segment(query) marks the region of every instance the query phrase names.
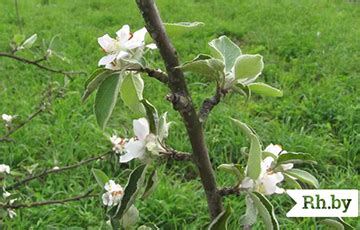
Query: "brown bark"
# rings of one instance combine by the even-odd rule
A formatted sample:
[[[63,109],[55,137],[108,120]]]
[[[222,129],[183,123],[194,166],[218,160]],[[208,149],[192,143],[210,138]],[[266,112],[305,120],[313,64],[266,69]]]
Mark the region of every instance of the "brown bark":
[[[166,67],[166,69],[168,76],[168,85],[172,93],[171,100],[175,109],[180,113],[182,117],[187,130],[187,133],[190,140],[193,151],[193,160],[198,168],[202,184],[206,195],[211,218],[213,219],[223,211],[223,207],[221,197],[218,192],[214,172],[209,157],[208,151],[206,146],[203,129],[190,95],[188,91],[182,70],[176,67],[180,65],[176,51],[167,35],[154,0],[136,0],[138,6],[144,19],[146,28],[156,44],[159,50]]]

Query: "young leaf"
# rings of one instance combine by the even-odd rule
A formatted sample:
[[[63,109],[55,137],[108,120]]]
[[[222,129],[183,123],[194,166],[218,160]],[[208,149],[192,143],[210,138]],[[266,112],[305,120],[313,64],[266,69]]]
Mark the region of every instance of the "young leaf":
[[[183,65],[178,68],[180,68],[184,71],[187,72],[187,71],[191,72],[208,77],[215,80],[220,79],[224,76],[224,63],[218,59],[215,59],[208,55],[202,54],[201,54],[192,60],[192,61],[184,63]]]
[[[23,34],[15,34],[13,38],[14,43],[18,46],[20,46],[23,41],[24,41],[25,37]]]
[[[265,196],[257,192],[251,192],[249,194],[253,202],[264,222],[267,230],[279,230],[279,225],[277,220],[275,216],[274,209],[272,205]]]
[[[256,223],[256,222],[258,211],[255,206],[254,203],[251,198],[250,195],[246,195],[245,199],[246,205],[246,211],[244,215],[240,217],[240,222],[242,226],[246,225],[247,226],[251,226]]]
[[[141,102],[144,106],[148,119],[150,128],[150,132],[154,134],[157,134],[157,125],[158,116],[156,108],[148,101],[146,99],[142,99]]]
[[[263,69],[264,65],[262,56],[258,54],[254,55],[250,55],[246,54],[238,57],[237,58],[235,62],[235,78],[238,79],[256,79],[261,73]]]
[[[236,59],[241,55],[241,51],[240,48],[227,37],[226,36],[222,36],[218,38],[213,40],[209,43],[210,46],[213,50],[214,55],[219,58],[223,60],[225,64],[225,72],[229,72],[232,68],[234,65]]]
[[[103,129],[104,129],[111,115],[116,103],[121,83],[121,76],[117,75],[111,75],[113,76],[109,76],[106,80],[104,80],[98,89],[95,100],[94,109],[95,109],[95,113],[98,125]]]
[[[247,136],[250,140],[251,144],[250,145],[249,155],[247,165],[247,174],[251,179],[256,180],[259,176],[261,171],[261,167],[262,153],[260,142],[258,138],[252,129],[244,123],[241,122],[235,119],[231,118],[241,129]]]
[[[289,153],[291,152],[287,153],[280,154],[278,158],[277,159],[277,165],[291,163],[316,163],[311,155],[307,153]]]
[[[299,180],[316,188],[320,187],[319,186],[319,183],[317,179],[314,176],[307,172],[303,170],[293,168],[293,169],[286,170],[286,173],[289,175],[294,177]]]
[[[114,207],[109,210],[109,214],[115,219],[121,219],[126,211],[133,205],[138,194],[143,185],[146,172],[147,165],[146,164],[142,164],[135,168],[130,175],[127,183],[124,190],[124,194],[120,204],[119,205]]]
[[[139,218],[139,212],[137,208],[133,205],[132,204],[128,210],[127,210],[123,216],[120,221],[120,223],[124,229],[128,229],[132,226],[133,226],[138,222]]]
[[[109,181],[109,178],[108,177],[102,170],[93,168],[92,171],[93,174],[97,182],[102,189],[104,189],[105,184]]]
[[[150,196],[155,189],[158,183],[158,175],[156,169],[149,175],[149,176],[147,180],[145,190],[142,196],[142,199],[145,199]]]
[[[171,122],[168,123],[167,120],[167,112],[166,112],[160,116],[157,129],[157,135],[160,141],[161,141],[166,138],[167,138],[168,134],[168,129]]]
[[[343,225],[345,230],[352,230],[355,228],[353,227],[344,221],[341,217],[338,217],[336,218],[337,220],[338,221]]]
[[[247,177],[248,175],[251,179],[256,180],[259,176],[261,172],[261,168],[262,152],[260,143],[256,135],[251,135],[251,143],[250,147],[248,160],[247,165]]]
[[[244,175],[244,171],[243,167],[239,164],[221,164],[221,165],[217,167],[220,170],[235,175],[239,183],[243,180],[245,176]]]
[[[208,229],[209,230],[227,230],[227,226],[228,220],[232,212],[232,210],[230,206],[229,206],[225,209],[227,210],[222,211],[211,223]]]
[[[320,220],[320,224],[327,225],[330,229],[335,230],[345,230],[345,229],[342,223],[339,222],[333,219],[325,219],[321,221]]]
[[[197,29],[205,25],[203,22],[180,22],[178,23],[164,23],[165,28],[167,33],[170,37],[183,35],[184,34],[188,32],[190,32],[195,29]]]
[[[129,107],[137,117],[141,117],[145,115],[146,113],[144,106],[140,101],[144,98],[143,97],[142,95],[144,87],[144,83],[140,75],[138,74],[131,74],[131,73],[125,75],[121,85],[120,90],[121,97],[125,105]]]
[[[264,96],[278,97],[282,97],[283,95],[282,91],[266,84],[264,83],[250,83],[252,84],[248,84],[248,86],[251,91]]]
[[[112,74],[113,74],[111,71],[103,68],[98,68],[92,73],[88,79],[85,84],[85,89],[84,93],[82,97],[82,101],[84,102],[99,86],[104,80]]]
[[[294,177],[292,177],[287,174],[286,175],[286,170],[284,173],[283,171],[284,179],[288,184],[289,184],[290,188],[297,189],[302,189],[301,185],[296,181],[297,180],[292,178]]]
[[[34,34],[31,36],[23,42],[22,47],[27,48],[31,48],[33,44],[34,44],[37,39],[37,34]]]

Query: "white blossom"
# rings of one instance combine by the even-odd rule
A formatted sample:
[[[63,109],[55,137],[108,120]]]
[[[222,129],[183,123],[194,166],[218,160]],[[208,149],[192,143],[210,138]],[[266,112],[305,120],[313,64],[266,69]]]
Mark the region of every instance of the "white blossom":
[[[145,44],[145,36],[147,32],[145,27],[133,33],[130,32],[130,28],[128,25],[124,25],[120,30],[116,32],[116,39],[112,38],[107,34],[103,36],[98,38],[98,42],[107,55],[100,59],[98,65],[101,66],[105,66],[105,68],[113,70],[119,70],[132,63],[137,61],[141,58]],[[156,44],[150,44],[145,47],[152,49],[156,48]]]
[[[14,115],[2,114],[2,118],[5,123],[6,127],[7,127],[11,126],[12,122],[16,116],[17,115]]]
[[[114,135],[110,137],[110,140],[113,146],[112,150],[116,153],[123,153],[125,144],[127,140],[123,138],[121,138],[114,134]]]
[[[242,188],[250,189],[264,194],[269,195],[276,193],[282,193],[285,191],[276,185],[284,180],[284,175],[280,172],[275,172],[273,166],[274,168],[274,158],[271,156],[267,156],[261,163],[261,172],[259,176],[256,180],[250,179],[252,178],[247,177],[243,180],[240,186]],[[265,148],[264,152],[268,152],[274,155],[274,157],[278,157],[282,153],[286,153],[280,145],[275,145],[271,144]],[[294,164],[282,164],[281,166],[284,171],[292,168]]]
[[[5,199],[9,197],[10,195],[11,197],[11,193],[7,192],[3,187],[3,198]]]
[[[10,172],[10,167],[8,165],[4,164],[0,164],[0,173],[5,173],[9,174]]]
[[[120,157],[120,163],[130,162],[129,161],[135,158],[144,159],[146,151],[148,151],[156,155],[160,152],[165,150],[161,145],[158,138],[155,134],[150,133],[149,121],[145,118],[141,118],[133,121],[133,126],[135,137],[130,139],[125,145],[125,154]]]
[[[7,209],[8,214],[11,219],[17,216],[16,212],[12,209]]]
[[[117,184],[112,180],[110,180],[105,184],[104,188],[106,191],[102,196],[102,200],[104,205],[109,206],[118,205],[121,200],[124,194],[124,191],[121,185]]]

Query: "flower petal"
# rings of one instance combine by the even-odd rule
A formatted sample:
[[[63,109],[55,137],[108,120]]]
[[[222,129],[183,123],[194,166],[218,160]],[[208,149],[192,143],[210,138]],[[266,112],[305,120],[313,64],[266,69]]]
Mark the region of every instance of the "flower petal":
[[[124,155],[120,156],[120,163],[123,163],[128,162],[133,159],[136,158],[141,158],[144,156],[145,152],[145,142],[141,140],[138,140],[130,139],[128,143],[125,144],[125,148],[126,152]]]
[[[139,118],[141,119],[134,120],[133,123],[133,128],[135,136],[140,140],[145,140],[146,136],[150,133],[149,128],[149,124],[146,118]]]
[[[269,152],[277,156],[279,155],[282,150],[282,147],[279,145],[275,145],[271,144],[267,146],[264,151],[267,152]]]
[[[146,44],[146,48],[153,49],[157,49],[157,45],[155,43],[151,43],[147,45]]]
[[[129,25],[124,25],[121,29],[116,32],[117,38],[120,42],[121,46],[123,46],[123,44],[124,44],[129,40],[130,36],[130,29]]]
[[[116,56],[115,54],[109,54],[111,55],[107,55],[101,58],[99,61],[98,65],[100,66],[104,65],[108,65],[109,64],[115,60]]]
[[[240,187],[245,188],[252,188],[254,186],[254,182],[250,177],[246,177],[242,182],[240,186]]]
[[[124,51],[120,51],[118,55],[116,57],[117,60],[125,58],[129,56],[129,53]]]
[[[110,52],[113,46],[114,40],[115,39],[113,39],[107,34],[103,36],[98,38],[98,42],[100,46],[104,49],[105,52]]]

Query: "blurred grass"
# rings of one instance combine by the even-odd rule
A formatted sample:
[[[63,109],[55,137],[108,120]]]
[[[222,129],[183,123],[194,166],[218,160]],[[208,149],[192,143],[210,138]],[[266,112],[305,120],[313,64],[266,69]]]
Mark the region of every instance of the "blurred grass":
[[[209,53],[207,42],[222,34],[229,36],[241,47],[244,53],[259,53],[264,56],[265,68],[261,80],[284,90],[284,97],[278,99],[253,96],[249,103],[237,95],[227,97],[224,103],[215,108],[206,125],[207,140],[214,167],[223,162],[244,162],[239,148],[247,145],[241,133],[233,127],[227,117],[235,117],[253,126],[261,137],[264,144],[281,143],[285,149],[311,153],[320,164],[308,168],[319,178],[322,188],[359,188],[360,151],[360,65],[360,10],[358,4],[338,0],[300,1],[282,0],[278,1],[196,0],[158,0],[158,4],[165,22],[194,21],[204,21],[206,26],[195,32],[173,40],[183,61],[189,60],[199,53]],[[18,2],[25,35],[36,34],[47,43],[57,34],[53,49],[64,54],[69,62],[54,58],[50,61],[54,67],[92,72],[101,56],[96,38],[106,33],[113,34],[124,24],[129,24],[134,29],[142,27],[143,23],[134,1],[86,0],[30,0]],[[8,164],[15,170],[25,173],[24,166],[39,164],[37,169],[70,164],[84,158],[98,154],[110,147],[107,138],[97,126],[92,111],[93,96],[86,105],[79,102],[86,77],[76,77],[71,83],[64,99],[56,101],[53,105],[53,114],[43,114],[13,136],[17,143],[0,143],[0,162]],[[136,202],[143,223],[154,222],[162,229],[202,229],[209,222],[205,198],[198,179],[192,180],[195,169],[189,164],[171,163],[160,167],[160,184],[150,200]],[[53,81],[63,84],[64,80],[62,76],[51,74],[26,65],[2,58],[0,62],[0,113],[18,114],[23,117],[32,112],[40,99],[42,90]],[[90,229],[106,228],[100,198],[62,205],[20,210],[16,219],[4,219],[3,229],[66,229],[78,227]],[[84,192],[95,183],[91,173],[91,166],[84,166],[72,172],[50,176],[45,180],[32,182],[20,192],[34,201],[63,198]],[[170,119],[175,121],[168,142],[170,146],[183,151],[190,151],[184,129],[178,116],[163,99],[168,90],[146,76],[145,96],[162,111],[169,111]],[[6,51],[13,35],[19,33],[13,1],[5,0],[0,3],[0,51]],[[285,214],[293,204],[286,195],[272,198],[282,229],[320,229],[312,218],[286,219]],[[212,85],[193,75],[187,75],[189,86],[197,105],[214,90]],[[128,113],[120,102],[106,132],[110,135],[115,129],[122,133],[131,128],[131,120],[126,118]],[[243,198],[225,198],[225,203],[233,205],[234,213],[230,219],[231,229],[236,229],[244,205]],[[101,168],[115,177],[123,173],[123,169],[115,169],[108,164],[94,163],[95,167]],[[230,185],[231,181],[220,172],[217,176],[220,185]],[[349,222],[360,227],[355,218],[348,218]],[[158,55],[154,64],[161,65]],[[33,53],[24,53],[25,56],[31,57]],[[254,229],[262,228],[261,222]]]

